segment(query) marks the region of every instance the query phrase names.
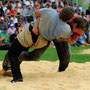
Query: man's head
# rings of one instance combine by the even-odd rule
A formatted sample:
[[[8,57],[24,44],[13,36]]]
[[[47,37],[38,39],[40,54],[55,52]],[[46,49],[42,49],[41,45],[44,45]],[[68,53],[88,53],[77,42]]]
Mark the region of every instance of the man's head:
[[[11,24],[11,28],[13,29],[14,28],[14,24]]]
[[[4,34],[6,34],[8,29],[9,28],[5,28],[4,30]]]
[[[73,22],[73,26],[72,31],[77,33],[80,34],[81,32],[84,33],[88,31],[89,26],[88,22],[85,18],[79,17],[78,17],[74,19]]]
[[[1,17],[1,23],[4,23],[4,19],[5,18]]]
[[[61,10],[60,19],[65,22],[66,22],[72,18],[74,14],[74,9],[71,7],[66,7],[64,8],[63,8],[62,12]]]

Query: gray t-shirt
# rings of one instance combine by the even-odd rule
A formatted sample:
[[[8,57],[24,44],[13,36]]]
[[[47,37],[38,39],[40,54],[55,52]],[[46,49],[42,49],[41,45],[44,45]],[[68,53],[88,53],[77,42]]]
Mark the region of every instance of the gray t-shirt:
[[[62,37],[63,38],[67,38],[72,34],[70,26],[66,23],[64,22],[60,19],[59,18],[59,14],[55,11],[57,10],[46,8],[42,9],[40,9],[39,12],[41,15],[40,21],[39,24],[39,34],[47,40],[51,41],[51,40],[55,39],[59,40],[58,39]]]

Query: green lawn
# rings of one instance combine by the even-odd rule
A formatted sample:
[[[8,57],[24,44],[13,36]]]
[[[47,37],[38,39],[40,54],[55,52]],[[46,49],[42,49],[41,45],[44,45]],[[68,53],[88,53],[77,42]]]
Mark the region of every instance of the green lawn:
[[[79,53],[86,49],[90,49],[90,47],[71,47],[72,57],[71,58],[71,62],[75,62],[79,63],[90,62],[90,55],[88,54],[81,54]],[[48,48],[48,49],[44,54],[38,61],[41,60],[54,61],[58,60],[57,53],[56,54],[56,49],[54,48]],[[4,59],[4,57],[7,51],[0,51],[0,60],[3,61]]]

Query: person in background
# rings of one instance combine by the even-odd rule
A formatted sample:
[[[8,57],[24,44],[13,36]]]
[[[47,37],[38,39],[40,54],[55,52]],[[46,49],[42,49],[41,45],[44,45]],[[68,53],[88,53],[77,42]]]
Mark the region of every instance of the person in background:
[[[24,28],[30,27],[29,26],[29,24],[27,19],[25,19],[24,23],[23,21]]]
[[[13,22],[13,18],[12,20],[11,18],[10,23],[8,23],[8,28],[12,27],[10,26],[12,25],[10,24],[14,24],[14,28],[15,26],[15,25]]]
[[[15,40],[16,36],[20,33],[19,32],[17,29],[14,34],[10,35],[10,43],[11,43]]]
[[[33,7],[34,11],[35,11],[39,10],[40,6],[38,1],[35,1],[35,3]]]
[[[18,4],[20,3],[16,2],[15,8],[14,8],[16,12],[17,10],[17,15],[20,15],[21,13],[21,9]]]
[[[23,4],[21,10],[21,14],[23,17],[23,19],[25,19],[27,15],[27,9],[25,5],[26,4]]]
[[[7,30],[9,29],[5,28],[3,33],[1,33],[0,43],[1,41],[0,45],[1,44],[0,46],[5,45],[9,43],[9,35],[7,34]]]
[[[79,37],[79,39],[72,45],[75,46],[90,46],[90,45],[89,42],[88,44],[86,40],[87,38],[87,37],[84,33],[83,35]]]
[[[8,15],[12,16],[10,15],[17,15],[17,12],[13,9],[15,8],[11,8],[11,9],[8,14]]]
[[[11,26],[8,30],[7,34],[9,34],[10,35],[15,33],[16,28],[14,28],[14,24],[11,24]]]
[[[4,17],[0,17],[1,21],[0,19],[0,33],[4,31],[4,29],[8,27],[7,23],[5,22],[4,21]]]
[[[60,6],[55,10],[59,13],[61,13],[61,12],[63,8],[64,7]]]
[[[12,15],[10,19],[12,19],[14,24],[18,23],[18,20],[16,16],[14,15]]]
[[[30,19],[28,18],[33,17],[34,18],[33,10],[32,10],[31,6],[29,6],[27,12],[27,19]]]
[[[2,1],[0,1],[0,17],[4,16],[4,12],[2,4]]]
[[[79,16],[81,14],[81,10],[79,6],[77,6],[75,10],[75,14],[76,12]]]
[[[21,23],[20,28],[19,26],[18,31],[19,33],[23,31],[24,30],[25,30],[23,23]]]

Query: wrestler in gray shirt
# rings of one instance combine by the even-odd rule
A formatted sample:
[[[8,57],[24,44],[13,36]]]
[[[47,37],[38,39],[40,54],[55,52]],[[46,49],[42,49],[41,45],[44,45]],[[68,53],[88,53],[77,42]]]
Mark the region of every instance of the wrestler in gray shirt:
[[[39,23],[39,34],[47,40],[51,41],[52,40],[57,39],[57,40],[62,37],[62,38],[66,38],[70,37],[71,33],[72,34],[70,26],[65,22],[64,22],[59,18],[59,14],[55,11],[57,10],[46,8],[42,9],[40,9],[39,12],[41,15]]]

